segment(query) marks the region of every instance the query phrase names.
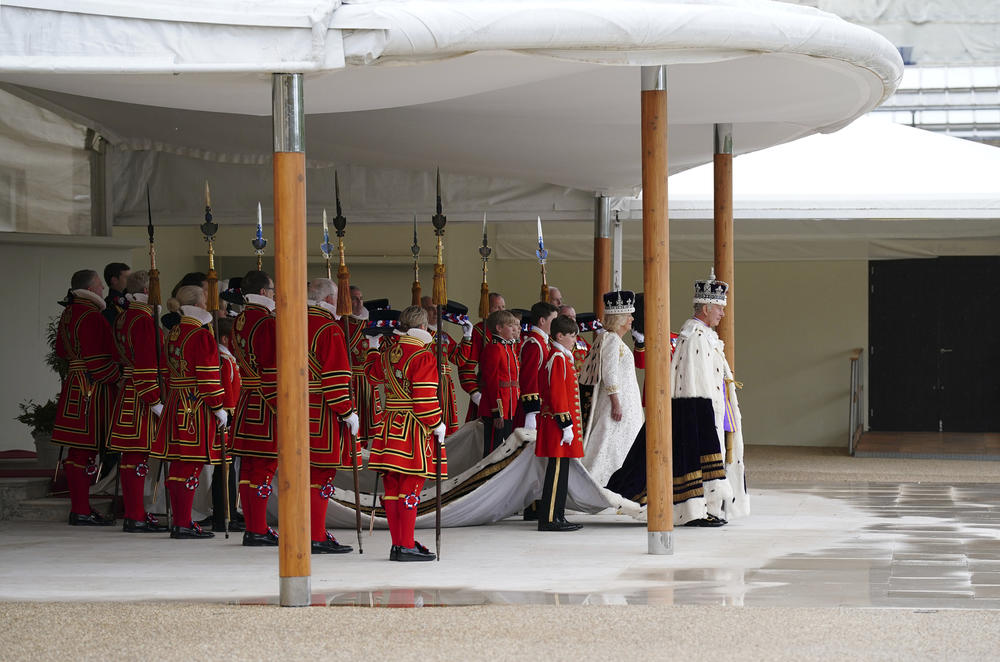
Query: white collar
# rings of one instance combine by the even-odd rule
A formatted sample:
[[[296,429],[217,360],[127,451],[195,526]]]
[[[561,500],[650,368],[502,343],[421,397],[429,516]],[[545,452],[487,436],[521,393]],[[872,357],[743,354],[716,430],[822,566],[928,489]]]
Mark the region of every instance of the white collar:
[[[309,305],[315,306],[321,308],[326,311],[333,315],[335,320],[339,320],[340,318],[336,311],[336,307],[328,302],[324,300],[318,301],[309,301]]]
[[[548,341],[549,335],[545,331],[534,325],[530,326],[530,331],[536,333],[540,335]]]
[[[432,343],[433,339],[430,333],[420,328],[411,328],[403,335],[408,335],[421,341],[425,345]]]
[[[95,293],[86,289],[73,289],[72,294],[76,297],[86,299],[94,303],[102,310],[106,309],[106,304],[105,300]]]
[[[225,355],[235,360],[234,356],[228,348],[220,343],[218,346],[218,350],[220,354]]]
[[[265,307],[272,312],[275,310],[275,303],[273,299],[259,294],[245,294],[244,298],[247,303]]]
[[[367,308],[363,308],[361,314],[357,315],[352,312],[350,315],[356,319],[362,320],[366,320],[370,318],[370,313]]]
[[[211,324],[213,317],[208,311],[197,306],[185,305],[181,305],[181,311],[182,315],[196,320],[203,325]]]
[[[560,351],[568,357],[573,358],[573,352],[564,347],[559,343],[553,340],[552,339],[551,343],[554,348]]]
[[[136,302],[144,304],[148,303],[148,295],[144,293],[129,293],[125,295],[129,301]]]

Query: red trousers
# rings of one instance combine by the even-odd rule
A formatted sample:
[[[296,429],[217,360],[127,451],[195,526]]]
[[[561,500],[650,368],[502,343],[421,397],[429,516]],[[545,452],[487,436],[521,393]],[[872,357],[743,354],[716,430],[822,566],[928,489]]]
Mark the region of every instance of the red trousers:
[[[89,490],[97,474],[97,451],[75,448],[69,448],[64,464],[64,468],[71,501],[71,512],[80,515],[90,515],[92,511],[89,500]]]
[[[333,481],[337,471],[332,468],[326,468],[311,466],[310,471],[311,528],[311,540],[317,542],[327,540],[326,517],[329,501],[333,494]]]
[[[277,459],[248,456],[241,456],[239,492],[244,514],[246,526],[246,531],[259,534],[267,533],[268,527],[266,517],[267,501],[272,491],[271,483],[277,466]]]
[[[202,471],[203,463],[175,460],[170,462],[167,481],[167,490],[173,513],[173,525],[185,528],[192,528],[192,509],[195,491],[199,483],[199,477]]]
[[[137,521],[142,521],[146,519],[146,512],[144,506],[144,497],[145,477],[149,470],[148,461],[148,452],[122,452],[119,467],[119,474],[125,518]]]
[[[382,501],[389,527],[393,546],[397,545],[407,548],[415,547],[414,532],[420,493],[425,481],[425,477],[393,472],[385,472],[383,478],[385,491]]]

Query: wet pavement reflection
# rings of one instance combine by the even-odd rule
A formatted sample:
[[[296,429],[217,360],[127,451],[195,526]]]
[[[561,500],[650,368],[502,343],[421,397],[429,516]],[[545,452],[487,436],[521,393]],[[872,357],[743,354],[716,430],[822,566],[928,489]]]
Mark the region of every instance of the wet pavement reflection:
[[[635,590],[579,593],[553,593],[538,591],[478,591],[458,589],[385,588],[367,591],[313,593],[315,606],[359,606],[391,608],[493,605],[709,605],[906,608],[920,610],[949,609],[1000,609],[1000,486],[992,484],[945,485],[898,483],[844,483],[799,487],[772,485],[757,487],[794,494],[804,494],[842,501],[866,513],[869,523],[846,537],[838,533],[835,544],[809,552],[783,555],[755,567],[654,568],[648,567],[624,567],[617,579],[639,585]],[[774,537],[786,534],[778,525],[773,532]]]

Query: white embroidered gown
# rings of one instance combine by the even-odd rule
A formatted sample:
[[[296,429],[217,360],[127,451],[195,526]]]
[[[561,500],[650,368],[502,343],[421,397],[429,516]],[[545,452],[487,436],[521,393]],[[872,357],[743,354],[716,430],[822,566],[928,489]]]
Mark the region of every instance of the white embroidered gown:
[[[594,386],[593,404],[584,435],[584,452],[583,464],[600,486],[604,486],[615,471],[620,468],[637,434],[644,422],[644,415],[632,351],[615,332],[605,332],[598,336],[582,367],[580,383]],[[612,419],[610,394],[617,393],[622,411],[622,418],[619,422]]]

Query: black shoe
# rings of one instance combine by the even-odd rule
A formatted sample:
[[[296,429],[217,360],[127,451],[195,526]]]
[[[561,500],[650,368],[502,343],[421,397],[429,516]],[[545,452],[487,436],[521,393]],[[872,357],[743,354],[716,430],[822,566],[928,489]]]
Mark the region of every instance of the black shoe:
[[[76,513],[70,512],[68,520],[68,524],[74,526],[111,526],[116,523],[114,519],[106,518],[93,510],[89,515],[81,515]]]
[[[192,522],[190,527],[185,527],[175,526],[171,529],[170,536],[171,539],[206,539],[214,537],[214,533],[208,531],[204,531],[199,524]]]
[[[251,547],[258,546],[278,546],[278,535],[269,527],[266,533],[261,534],[245,531],[243,536],[242,545]]]
[[[708,517],[689,521],[683,525],[687,527],[722,527],[726,522],[710,515]]]
[[[399,546],[397,550],[397,555],[395,560],[401,562],[409,562],[432,561],[436,559],[435,554],[431,553],[427,548],[416,542],[414,547],[410,548]]]
[[[398,552],[400,547],[397,545],[392,545],[390,549],[389,560],[392,561],[398,561]]]
[[[156,519],[151,516],[147,516],[146,520],[135,520],[124,517],[123,524],[123,532],[134,533],[163,533],[169,531],[168,526],[160,525]]]
[[[583,528],[583,525],[569,522],[564,519],[549,522],[541,521],[538,522],[538,531],[558,532],[575,531]]]
[[[315,554],[340,554],[352,552],[354,547],[340,544],[331,534],[327,533],[327,539],[323,541],[311,541],[311,551]]]
[[[522,515],[523,521],[538,521],[539,518],[537,506],[533,503],[524,510]]]

